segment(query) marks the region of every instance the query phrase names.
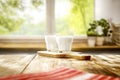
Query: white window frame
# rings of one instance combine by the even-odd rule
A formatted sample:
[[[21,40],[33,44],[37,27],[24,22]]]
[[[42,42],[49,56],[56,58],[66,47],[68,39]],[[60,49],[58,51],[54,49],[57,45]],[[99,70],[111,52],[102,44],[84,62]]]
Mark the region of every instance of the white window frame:
[[[46,15],[47,19],[46,18],[47,22],[47,26],[46,28],[47,30],[47,34],[50,35],[54,35],[55,33],[55,0],[46,0],[46,9],[47,7],[46,11]]]

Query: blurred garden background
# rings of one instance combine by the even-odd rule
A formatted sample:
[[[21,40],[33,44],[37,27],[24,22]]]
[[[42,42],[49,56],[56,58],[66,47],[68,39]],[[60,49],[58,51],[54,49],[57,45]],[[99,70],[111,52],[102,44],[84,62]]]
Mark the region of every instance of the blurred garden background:
[[[46,33],[46,4],[46,0],[0,0],[0,35],[45,35]],[[55,24],[56,34],[65,35],[85,35],[91,21],[94,20],[94,0],[55,0]]]

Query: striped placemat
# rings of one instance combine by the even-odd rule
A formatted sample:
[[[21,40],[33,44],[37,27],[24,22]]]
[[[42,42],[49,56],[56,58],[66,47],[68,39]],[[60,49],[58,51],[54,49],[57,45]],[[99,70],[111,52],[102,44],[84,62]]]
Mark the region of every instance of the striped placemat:
[[[53,70],[47,72],[35,73],[27,74],[23,74],[13,75],[5,77],[1,77],[0,80],[120,80],[120,78],[116,77],[109,76],[96,74],[88,73],[87,73],[80,71],[70,68],[66,67],[60,67],[58,68],[57,68]]]

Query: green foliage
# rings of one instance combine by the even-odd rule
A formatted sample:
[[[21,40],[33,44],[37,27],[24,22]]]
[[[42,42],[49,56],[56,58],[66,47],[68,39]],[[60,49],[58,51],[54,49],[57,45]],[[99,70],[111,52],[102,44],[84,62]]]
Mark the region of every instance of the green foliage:
[[[0,14],[0,34],[4,34],[9,33],[18,29],[21,24],[22,24],[23,20],[21,19],[15,19],[11,17],[7,16],[9,17],[5,17],[1,15],[3,14]]]
[[[95,29],[97,29],[98,26],[101,26],[102,27],[102,31],[103,33],[104,34],[100,35],[97,33],[97,36],[103,36],[107,36],[109,28],[110,28],[110,26],[107,20],[102,18],[103,19],[98,20],[94,20],[93,22],[89,24],[90,26],[89,30],[88,28],[88,33],[91,29],[94,33]],[[95,34],[96,34],[96,33],[95,32]]]
[[[70,28],[72,28],[72,29],[75,35],[76,34],[86,34],[86,32],[88,28],[89,22],[94,19],[94,0],[69,0],[71,1],[71,5],[73,5],[72,8],[71,12],[67,17],[67,21]]]
[[[20,27],[20,24],[22,24],[23,20],[18,16],[14,10],[14,9],[18,7],[18,0],[10,1],[12,0],[0,0],[0,34],[6,34],[11,32],[19,28],[17,27]]]
[[[94,30],[97,29],[93,26],[91,27],[87,30],[87,36],[97,36],[99,34]]]
[[[24,22],[24,18],[19,16],[18,11],[20,11],[22,13],[25,9],[25,5],[23,4],[24,0],[0,0],[0,34],[8,34],[17,30],[20,29],[21,26]],[[41,3],[42,4],[41,0],[32,0],[32,3],[34,7],[38,7]]]
[[[104,35],[105,36],[107,36],[109,28],[110,28],[110,26],[109,22],[105,19],[102,19],[98,21],[98,25],[102,27]]]
[[[42,4],[42,1],[40,0],[32,0],[32,2],[33,6],[37,7],[41,6],[39,5]]]
[[[98,35],[97,32],[91,30],[87,32],[87,36],[97,36]]]

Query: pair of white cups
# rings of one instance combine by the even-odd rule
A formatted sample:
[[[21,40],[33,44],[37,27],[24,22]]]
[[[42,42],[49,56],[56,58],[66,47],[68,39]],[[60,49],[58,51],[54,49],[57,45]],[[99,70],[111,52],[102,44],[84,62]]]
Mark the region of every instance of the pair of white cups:
[[[73,37],[71,36],[58,36],[50,35],[46,35],[45,37],[46,47],[48,51],[57,52],[55,51],[64,52],[70,52],[71,50],[73,39]]]

